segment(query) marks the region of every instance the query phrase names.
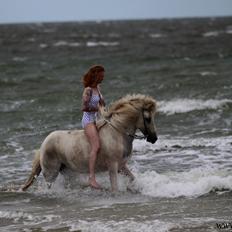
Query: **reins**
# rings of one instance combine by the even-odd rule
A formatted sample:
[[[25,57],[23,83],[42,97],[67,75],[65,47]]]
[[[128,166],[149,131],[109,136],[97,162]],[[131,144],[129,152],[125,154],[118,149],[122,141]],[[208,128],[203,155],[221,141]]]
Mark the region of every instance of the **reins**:
[[[141,139],[139,140],[146,139],[147,137],[148,132],[147,134],[147,128],[144,117],[144,112],[143,114],[144,109],[142,110],[143,120],[145,131],[145,135],[138,135],[134,134],[134,135],[126,131],[124,132],[120,130],[116,127],[108,120],[104,118],[104,121],[109,124],[109,125],[120,133],[124,134],[134,139]],[[104,123],[103,127],[105,125]]]

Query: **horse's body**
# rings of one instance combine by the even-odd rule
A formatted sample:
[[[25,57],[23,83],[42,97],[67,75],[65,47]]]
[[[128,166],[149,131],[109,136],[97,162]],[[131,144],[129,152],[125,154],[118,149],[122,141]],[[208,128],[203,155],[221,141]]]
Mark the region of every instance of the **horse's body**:
[[[132,150],[132,145],[136,129],[140,129],[147,138],[148,141],[154,143],[157,139],[154,123],[154,116],[156,108],[156,103],[154,99],[150,97],[142,95],[129,95],[112,104],[108,111],[101,112],[104,118],[97,122],[100,140],[100,149],[97,156],[96,167],[96,172],[109,170],[112,190],[117,190],[117,175],[118,171],[122,170],[124,174],[129,175],[132,180],[133,176],[126,165],[127,161],[130,158]],[[81,173],[87,173],[88,171],[89,156],[91,147],[83,130],[73,130],[71,131],[55,131],[48,135],[42,144],[40,149],[35,158],[31,175],[25,184],[22,189],[25,190],[31,185],[35,177],[38,176],[41,170],[47,182],[52,183],[56,178],[61,170],[66,169]]]

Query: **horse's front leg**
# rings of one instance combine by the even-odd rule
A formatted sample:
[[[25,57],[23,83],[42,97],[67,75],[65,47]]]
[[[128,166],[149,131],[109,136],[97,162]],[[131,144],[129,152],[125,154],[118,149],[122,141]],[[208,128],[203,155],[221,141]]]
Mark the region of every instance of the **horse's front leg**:
[[[127,164],[125,163],[120,170],[120,172],[124,175],[129,177],[130,182],[134,181],[135,179],[135,177],[132,173],[127,166]]]
[[[109,173],[110,177],[111,187],[112,192],[114,192],[118,191],[117,174],[118,176],[118,162],[114,161],[110,161],[108,165]]]

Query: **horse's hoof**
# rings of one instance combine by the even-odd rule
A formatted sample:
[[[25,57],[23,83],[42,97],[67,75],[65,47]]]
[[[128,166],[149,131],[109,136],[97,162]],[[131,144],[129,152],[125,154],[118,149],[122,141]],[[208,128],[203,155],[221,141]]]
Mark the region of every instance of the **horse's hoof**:
[[[139,190],[128,187],[127,186],[127,191],[131,193],[136,194],[140,193]]]

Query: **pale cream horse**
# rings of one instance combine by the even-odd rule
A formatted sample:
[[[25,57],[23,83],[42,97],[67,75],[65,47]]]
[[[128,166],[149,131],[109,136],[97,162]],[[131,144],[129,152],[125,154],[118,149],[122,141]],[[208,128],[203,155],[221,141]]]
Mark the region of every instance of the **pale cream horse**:
[[[152,97],[139,94],[128,95],[111,104],[108,110],[101,109],[102,119],[97,122],[97,126],[99,131],[100,141],[100,149],[97,156],[96,167],[96,172],[109,170],[112,191],[118,191],[117,180],[117,176],[119,171],[128,176],[133,180],[134,176],[127,167],[127,162],[132,153],[132,145],[133,141],[136,136],[135,133],[138,128],[141,131],[148,142],[155,143],[157,139],[156,130],[154,120],[156,109],[156,102]],[[53,183],[60,172],[65,169],[69,169],[76,172],[83,173],[88,173],[88,165],[90,150],[90,145],[83,130],[71,130],[69,131],[55,131],[49,134],[45,139],[36,154],[33,163],[32,171],[30,176],[22,188],[24,192],[33,182],[42,170],[42,172],[46,182]]]

